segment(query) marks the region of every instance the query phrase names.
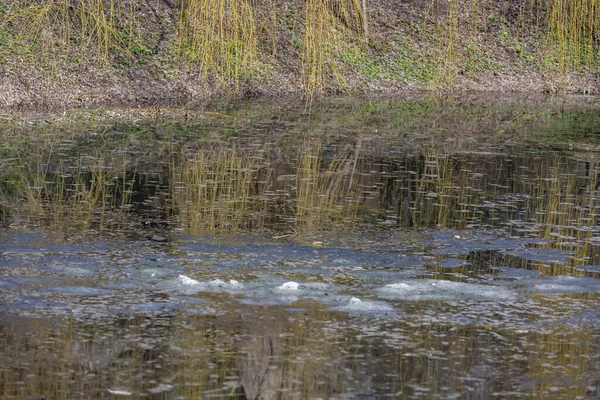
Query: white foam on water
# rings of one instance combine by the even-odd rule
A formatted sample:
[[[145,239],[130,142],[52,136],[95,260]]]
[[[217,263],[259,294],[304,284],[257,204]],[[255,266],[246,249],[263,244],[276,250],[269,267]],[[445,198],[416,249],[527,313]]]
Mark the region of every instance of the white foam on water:
[[[286,282],[281,285],[277,287],[277,289],[285,291],[295,291],[299,290],[299,283],[291,281],[287,282]]]
[[[408,280],[387,285],[376,290],[380,297],[391,299],[397,299],[414,301],[429,300],[447,300],[445,301],[472,299],[475,300],[512,300],[518,297],[514,291],[501,286],[495,286],[479,284],[428,279],[417,279],[413,280]]]
[[[213,287],[218,287],[223,288],[227,286],[227,285],[223,280],[219,279],[216,279],[209,282],[209,284]]]
[[[245,288],[244,287],[244,286],[241,282],[232,279],[232,280],[229,281],[229,284],[233,287],[241,289]]]
[[[178,278],[165,280],[156,285],[158,288],[162,289],[178,291],[190,294],[205,291],[214,291],[219,292],[236,291],[244,288],[244,286],[241,282],[234,280],[227,282],[221,279],[215,279],[211,281],[199,281],[191,278],[185,275],[179,275]]]
[[[184,275],[179,275],[177,278],[178,282],[179,282],[183,285],[199,285],[200,283],[199,281],[195,280]]]

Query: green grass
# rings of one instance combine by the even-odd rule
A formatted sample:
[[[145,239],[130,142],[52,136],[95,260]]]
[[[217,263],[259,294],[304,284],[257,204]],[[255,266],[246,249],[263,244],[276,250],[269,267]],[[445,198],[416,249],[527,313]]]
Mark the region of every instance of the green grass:
[[[413,43],[410,39],[403,37],[398,37],[398,48],[397,55],[393,61],[395,66],[404,79],[409,82],[430,83],[436,79],[438,66],[438,61],[435,56],[415,47]]]
[[[376,59],[363,50],[361,45],[351,44],[342,52],[340,53],[339,58],[341,62],[353,68],[361,74],[366,81],[370,82],[378,80],[382,78],[389,78],[390,74],[382,69]]]

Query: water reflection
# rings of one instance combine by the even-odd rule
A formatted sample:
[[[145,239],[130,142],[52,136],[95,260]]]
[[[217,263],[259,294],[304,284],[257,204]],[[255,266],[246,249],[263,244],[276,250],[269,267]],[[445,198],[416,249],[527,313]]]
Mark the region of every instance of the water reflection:
[[[397,396],[406,398],[423,397],[455,397],[472,396],[476,398],[523,396],[524,392],[535,398],[570,398],[595,394],[596,388],[589,382],[597,382],[598,360],[593,356],[599,351],[597,336],[575,329],[559,332],[512,331],[491,326],[437,324],[424,322],[368,320],[347,324],[337,316],[305,303],[297,305],[305,310],[287,311],[264,310],[258,322],[250,315],[233,318],[183,318],[177,315],[127,317],[97,322],[93,325],[74,322],[57,325],[37,319],[21,319],[19,325],[2,323],[2,384],[0,392],[3,398],[71,398],[85,394],[94,397],[126,396],[158,398],[186,398],[215,397],[256,399],[324,397],[328,398]]]
[[[597,215],[598,154],[582,150],[593,143],[587,133],[597,111],[594,104],[508,102],[502,105],[474,100],[447,104],[422,100],[356,102],[330,101],[308,115],[277,106],[246,105],[217,114],[158,116],[130,119],[52,120],[0,131],[0,397],[5,398],[289,398],[557,398],[598,397],[599,260]]]
[[[264,157],[259,154],[244,154],[223,147],[196,153],[190,161],[185,154],[180,162],[172,166],[172,181],[170,185],[171,199],[170,213],[175,216],[174,224],[186,233],[199,234],[236,232],[242,229],[258,229],[263,227],[267,202],[264,194],[268,180],[268,171]]]
[[[48,130],[47,126],[28,128],[37,140],[15,137],[17,142],[3,145],[2,197],[3,223],[25,226],[60,225],[60,221],[75,220],[80,224],[77,228],[110,231],[125,226],[174,228],[188,234],[227,233],[251,230],[275,230],[274,235],[290,235],[349,228],[359,222],[414,228],[450,228],[507,227],[511,233],[547,237],[564,247],[590,236],[595,221],[597,161],[591,156],[584,160],[563,153],[519,146],[497,146],[479,142],[477,130],[466,132],[461,151],[452,150],[456,133],[446,128],[445,151],[436,143],[398,136],[396,131],[366,134],[355,126],[356,133],[323,132],[317,112],[311,121],[313,131],[292,137],[277,124],[266,128],[253,125],[222,131],[192,124],[186,127],[173,122],[156,125],[114,126],[102,135]],[[376,123],[388,123],[383,117],[409,116],[404,125],[423,120],[423,113],[434,106],[425,101],[396,104],[396,110],[387,102],[358,111],[370,122],[377,115]],[[579,250],[577,259],[586,260],[588,250]],[[468,111],[477,114],[482,106],[475,104]],[[333,116],[339,120],[347,115],[343,109]],[[547,119],[530,129],[540,129],[549,123]],[[337,129],[345,129],[354,122],[349,120]],[[14,132],[4,132],[8,140]]]

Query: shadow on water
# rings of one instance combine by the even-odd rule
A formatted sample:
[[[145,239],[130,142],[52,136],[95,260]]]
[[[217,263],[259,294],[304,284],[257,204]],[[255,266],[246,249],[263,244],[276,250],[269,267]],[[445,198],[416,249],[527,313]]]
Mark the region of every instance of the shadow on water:
[[[15,117],[0,128],[0,398],[237,398],[241,399],[368,398],[598,398],[599,378],[600,235],[598,225],[598,105],[596,99],[458,99],[447,103],[419,97],[411,100],[372,100],[330,99],[307,114],[290,105],[253,103],[211,111],[154,110],[86,111],[66,115],[28,114]]]

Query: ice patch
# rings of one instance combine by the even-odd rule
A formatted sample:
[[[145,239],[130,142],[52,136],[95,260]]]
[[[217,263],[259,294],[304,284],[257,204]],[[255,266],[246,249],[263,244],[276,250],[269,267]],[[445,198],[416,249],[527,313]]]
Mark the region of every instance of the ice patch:
[[[394,284],[390,284],[385,286],[386,288],[398,290],[400,291],[405,290],[411,290],[411,286],[405,283],[398,283]],[[431,284],[434,285],[435,285],[435,283]]]
[[[568,257],[573,255],[573,252],[563,250],[540,248],[526,248],[510,251],[505,251],[503,254],[514,256],[525,260],[557,264],[562,264],[568,262]]]
[[[282,283],[277,277],[269,277],[266,274],[261,282],[253,282],[250,290],[245,291],[247,298],[240,301],[244,304],[261,305],[285,305],[290,304],[303,298],[310,298],[322,302],[336,305],[340,303],[335,294],[335,286],[320,282],[299,282],[290,281]]]
[[[234,290],[239,289],[243,289],[244,285],[238,281],[233,279],[228,282],[226,282],[220,279],[216,279],[209,282],[208,281],[208,285],[209,289],[214,289],[216,290],[221,289]]]
[[[468,299],[475,300],[512,300],[518,298],[516,293],[504,287],[479,284],[428,279],[417,279],[387,285],[381,288],[377,289],[377,293],[383,298],[407,300],[413,301],[430,300],[464,300]]]
[[[548,293],[581,293],[600,292],[600,280],[590,277],[558,276],[554,277],[549,277],[526,279],[521,280],[518,282],[519,286],[523,286],[525,290],[533,292]]]
[[[541,272],[536,270],[531,270],[515,268],[496,267],[492,267],[492,270],[498,271],[498,274],[493,275],[495,278],[511,280],[517,280],[527,278],[532,278],[537,276],[541,274]]]
[[[48,271],[49,270],[56,273],[69,275],[82,276],[89,276],[94,274],[94,272],[83,268],[58,265],[60,266],[52,266],[48,267]]]
[[[367,300],[362,300],[356,297],[352,297],[349,299],[343,299],[339,305],[329,308],[332,310],[348,312],[378,313],[389,313],[393,311],[393,308],[388,304],[384,302]]]
[[[111,293],[106,290],[102,289],[80,286],[66,286],[64,287],[53,287],[42,289],[50,292],[63,294],[66,295],[91,296],[96,296],[107,295]]]

